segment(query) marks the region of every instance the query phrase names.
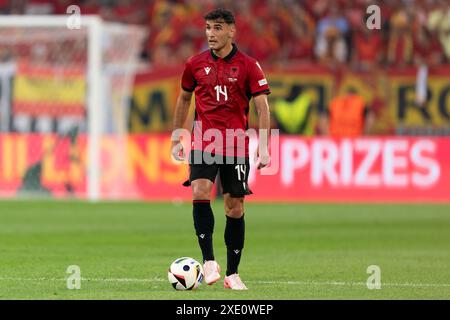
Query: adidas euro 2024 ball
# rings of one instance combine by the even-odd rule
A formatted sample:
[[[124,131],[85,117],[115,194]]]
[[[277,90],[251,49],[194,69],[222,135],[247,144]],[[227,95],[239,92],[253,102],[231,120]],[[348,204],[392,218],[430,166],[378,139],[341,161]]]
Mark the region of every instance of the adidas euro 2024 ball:
[[[168,278],[173,287],[177,290],[192,290],[198,288],[202,281],[204,276],[203,269],[200,263],[194,259],[189,257],[183,257],[175,260],[171,265],[168,271]]]

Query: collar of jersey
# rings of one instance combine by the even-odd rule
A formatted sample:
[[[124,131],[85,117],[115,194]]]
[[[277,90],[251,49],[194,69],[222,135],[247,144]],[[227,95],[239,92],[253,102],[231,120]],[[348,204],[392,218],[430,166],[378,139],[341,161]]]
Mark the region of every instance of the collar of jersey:
[[[225,57],[222,59],[225,60],[227,62],[235,55],[238,49],[236,45],[233,42],[232,47],[233,47],[230,53]],[[215,54],[214,54],[213,50],[210,50],[211,55],[214,59],[215,60],[219,59],[221,57],[219,57]]]

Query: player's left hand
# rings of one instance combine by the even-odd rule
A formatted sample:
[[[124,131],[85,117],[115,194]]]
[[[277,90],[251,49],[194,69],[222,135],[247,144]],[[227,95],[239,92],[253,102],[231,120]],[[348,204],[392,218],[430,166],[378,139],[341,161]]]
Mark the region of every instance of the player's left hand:
[[[269,165],[270,163],[270,155],[268,151],[263,151],[260,155],[259,148],[258,148],[255,153],[255,160],[258,171],[259,170]]]

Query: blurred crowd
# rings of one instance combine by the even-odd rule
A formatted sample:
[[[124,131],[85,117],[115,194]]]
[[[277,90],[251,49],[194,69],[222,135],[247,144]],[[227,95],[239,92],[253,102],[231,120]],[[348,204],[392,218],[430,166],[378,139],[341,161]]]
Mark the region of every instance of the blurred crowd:
[[[238,34],[236,41],[240,49],[269,66],[284,66],[294,64],[308,64],[315,63],[330,67],[345,65],[358,70],[368,70],[379,67],[391,66],[399,68],[421,64],[426,64],[431,68],[450,63],[450,0],[444,0],[247,0],[243,1],[223,0],[87,0],[81,1],[59,0],[0,0],[0,12],[4,14],[66,14],[67,7],[73,4],[79,5],[83,14],[100,14],[105,20],[145,26],[149,33],[142,48],[142,59],[154,66],[165,67],[179,64],[188,57],[206,48],[203,15],[215,7],[224,7],[235,12]],[[367,20],[372,15],[366,12],[367,7],[374,4],[380,8],[381,28],[372,30],[367,27]]]

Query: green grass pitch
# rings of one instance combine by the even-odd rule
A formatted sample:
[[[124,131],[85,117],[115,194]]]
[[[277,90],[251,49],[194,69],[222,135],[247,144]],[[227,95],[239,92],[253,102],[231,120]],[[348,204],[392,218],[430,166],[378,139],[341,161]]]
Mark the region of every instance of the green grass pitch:
[[[450,299],[450,206],[438,205],[250,204],[246,204],[246,242],[239,271],[250,290],[243,292],[225,290],[221,281],[212,286],[201,285],[198,290],[187,292],[175,291],[167,281],[167,268],[176,257],[189,256],[200,260],[201,256],[194,233],[190,204],[127,202],[110,202],[93,204],[74,201],[1,201],[0,206],[0,299]],[[223,232],[224,228],[223,203],[216,200],[213,204],[216,223],[214,241],[216,258],[224,271],[226,265]],[[79,265],[82,279],[80,290],[68,290],[66,284],[68,265]],[[366,285],[369,275],[366,270],[372,264],[381,268],[381,290],[369,290]]]

